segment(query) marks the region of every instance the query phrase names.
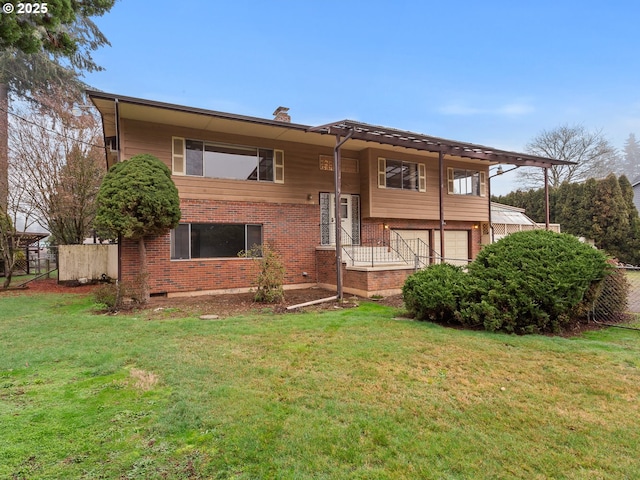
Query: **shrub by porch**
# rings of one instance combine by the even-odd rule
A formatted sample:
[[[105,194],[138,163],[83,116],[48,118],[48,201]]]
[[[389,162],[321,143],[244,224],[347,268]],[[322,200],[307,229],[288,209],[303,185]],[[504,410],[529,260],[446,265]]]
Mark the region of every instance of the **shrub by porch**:
[[[402,289],[408,309],[418,318],[458,323],[472,327],[480,326],[491,331],[503,331],[515,333],[557,332],[574,324],[585,314],[587,306],[592,304],[598,294],[598,286],[607,274],[607,260],[605,254],[586,245],[569,235],[538,230],[514,234],[486,247],[468,267],[468,273],[447,265],[435,265],[409,278]]]

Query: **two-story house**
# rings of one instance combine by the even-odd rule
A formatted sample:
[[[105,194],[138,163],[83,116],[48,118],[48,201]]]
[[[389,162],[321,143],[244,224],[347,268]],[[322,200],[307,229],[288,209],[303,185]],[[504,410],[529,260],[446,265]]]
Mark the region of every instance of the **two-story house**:
[[[286,109],[277,109],[275,119],[261,119],[93,91],[87,92],[102,117],[109,166],[141,153],[152,153],[171,168],[181,201],[182,218],[179,226],[164,236],[147,239],[151,293],[165,296],[248,291],[256,275],[252,260],[238,257],[238,253],[255,245],[270,245],[282,258],[286,271],[285,289],[318,285],[363,295],[396,293],[415,268],[443,260],[462,264],[473,258],[490,236],[489,166],[501,164],[547,168],[559,161],[351,121],[342,121],[316,127],[291,123]],[[123,240],[119,248],[119,277],[125,281],[133,279],[139,270],[136,245]]]

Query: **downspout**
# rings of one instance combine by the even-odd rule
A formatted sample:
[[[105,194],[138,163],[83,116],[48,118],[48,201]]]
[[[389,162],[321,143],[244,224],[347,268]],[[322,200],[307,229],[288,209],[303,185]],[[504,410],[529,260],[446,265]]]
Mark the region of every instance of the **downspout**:
[[[544,172],[545,194],[545,226],[546,230],[550,230],[550,217],[549,194],[549,190],[548,171],[548,167],[544,167]]]
[[[342,262],[341,222],[341,156],[340,149],[343,144],[353,136],[353,130],[350,130],[343,140],[340,139],[340,134],[336,135],[336,145],[334,148],[334,182],[335,210],[334,214],[335,220],[335,235],[336,269],[336,277],[337,298],[340,303],[343,299],[343,285]]]
[[[120,129],[119,102],[117,98],[115,100],[115,120],[116,140],[117,162],[118,164],[121,160],[120,151]]]
[[[445,224],[444,215],[444,190],[445,186],[444,173],[444,155],[441,150],[439,153],[439,178],[440,182],[439,197],[439,210],[440,232],[440,251],[441,263],[443,262],[445,257],[444,234],[444,228]]]
[[[119,163],[121,159],[120,154],[120,130],[119,107],[119,102],[117,98],[114,101],[115,118],[116,148],[117,155],[117,159],[116,163]],[[120,234],[117,241],[118,249],[117,257],[118,267],[118,282],[122,282],[122,238]]]

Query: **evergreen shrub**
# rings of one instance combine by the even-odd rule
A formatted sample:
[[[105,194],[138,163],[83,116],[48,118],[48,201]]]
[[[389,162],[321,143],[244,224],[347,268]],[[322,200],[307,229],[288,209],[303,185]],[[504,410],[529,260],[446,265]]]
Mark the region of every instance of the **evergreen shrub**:
[[[572,236],[543,230],[535,230],[516,233],[485,247],[468,267],[468,274],[459,268],[444,264],[428,268],[409,277],[402,290],[407,308],[417,319],[443,321],[457,321],[468,327],[482,327],[487,330],[514,333],[558,332],[578,321],[587,303],[591,305],[600,290],[596,287],[606,276],[608,269],[605,254],[581,242]]]
[[[458,322],[457,315],[460,299],[465,297],[468,281],[468,275],[461,268],[445,263],[430,266],[408,277],[403,286],[402,292],[406,308],[416,318],[422,320],[429,320],[445,322]]]
[[[605,254],[581,242],[573,236],[542,230],[534,230],[512,234],[497,242],[484,248],[469,266],[469,272],[479,287],[465,299],[467,310],[470,303],[485,302],[491,306],[491,315],[484,319],[484,325],[487,330],[503,330],[508,332],[525,333],[559,331],[576,320],[575,311],[591,286],[604,278],[607,266]]]
[[[278,303],[284,301],[284,292],[285,268],[279,254],[267,244],[255,245],[250,249],[239,253],[240,257],[253,259],[258,264],[258,272],[255,281],[256,288],[254,296],[254,301],[265,303]]]

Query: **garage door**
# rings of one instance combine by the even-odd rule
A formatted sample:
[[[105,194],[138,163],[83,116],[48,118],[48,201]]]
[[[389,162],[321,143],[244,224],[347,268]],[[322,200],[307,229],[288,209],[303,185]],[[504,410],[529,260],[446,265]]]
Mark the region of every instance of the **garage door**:
[[[445,248],[445,261],[455,265],[467,265],[469,257],[469,232],[465,230],[445,230],[444,234]],[[436,251],[440,252],[440,230],[434,230],[434,246]]]
[[[418,266],[422,268],[430,263],[430,253],[429,230],[418,230],[398,229],[394,229],[394,232],[398,233],[402,239],[411,249],[414,255],[417,255]]]

